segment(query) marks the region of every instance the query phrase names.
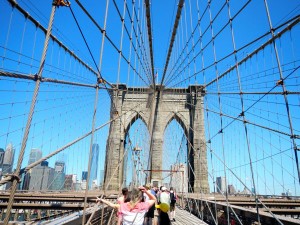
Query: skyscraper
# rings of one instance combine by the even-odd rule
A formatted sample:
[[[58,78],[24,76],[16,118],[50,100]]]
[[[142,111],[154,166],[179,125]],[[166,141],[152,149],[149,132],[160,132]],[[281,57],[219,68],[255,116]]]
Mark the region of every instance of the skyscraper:
[[[237,193],[236,192],[236,191],[234,186],[232,185],[228,185],[228,194],[232,195]]]
[[[88,187],[90,189],[92,189],[93,185],[93,183],[96,183],[97,185],[97,175],[98,167],[99,151],[99,145],[97,144],[93,144],[92,149],[92,158],[90,172],[90,177]]]
[[[1,180],[2,172],[2,168],[4,157],[5,152],[4,149],[0,148],[0,178]]]
[[[82,181],[86,181],[87,179],[88,172],[86,171],[82,171]]]
[[[61,161],[57,161],[55,162],[54,173],[54,177],[53,181],[51,185],[51,189],[54,190],[62,190],[64,189],[65,177],[65,162]]]
[[[218,177],[216,178],[217,192],[220,193],[225,193],[226,191],[226,184],[225,177]]]
[[[3,163],[4,157],[5,152],[3,148],[0,148],[0,166],[1,168]]]
[[[6,148],[4,155],[2,167],[2,175],[7,174],[11,174],[13,170],[14,157],[15,151],[14,147],[13,147],[12,143],[9,143]],[[4,185],[3,186],[2,188],[6,189],[6,190],[10,188],[12,184],[13,183],[9,182]]]
[[[30,180],[28,188],[30,190],[48,190],[50,185],[52,182],[54,178],[54,173],[55,173],[53,168],[48,167],[48,163],[47,161],[43,161],[41,164],[31,169],[26,175],[26,177],[29,173],[30,177]],[[26,182],[23,186],[24,189],[26,189]]]
[[[15,150],[12,144],[10,143],[9,143],[6,148],[3,160],[3,164],[2,168],[3,174],[10,173],[11,173],[13,169],[13,165],[14,159]]]
[[[31,149],[29,158],[28,165],[29,165],[37,161],[42,158],[42,151],[38,149],[34,148],[32,149]]]

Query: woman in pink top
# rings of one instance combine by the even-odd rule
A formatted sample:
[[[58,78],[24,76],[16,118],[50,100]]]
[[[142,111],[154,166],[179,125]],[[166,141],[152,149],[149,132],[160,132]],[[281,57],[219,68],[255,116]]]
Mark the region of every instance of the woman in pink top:
[[[115,204],[108,201],[104,199],[99,198],[95,201],[103,203],[118,210],[122,218],[123,225],[142,225],[144,220],[144,216],[145,214],[152,205],[154,205],[156,199],[154,195],[153,195],[149,192],[143,187],[138,187],[140,188],[133,188],[133,190],[132,191],[128,193],[128,198],[131,201],[118,204]],[[149,200],[145,202],[141,201],[143,200],[143,193],[145,193],[149,198]]]
[[[117,204],[119,204],[124,203],[127,198],[128,194],[128,188],[124,187],[123,189],[122,187],[122,196],[117,199]],[[118,220],[117,225],[121,225],[122,223],[122,216],[120,212],[117,212],[117,214]]]

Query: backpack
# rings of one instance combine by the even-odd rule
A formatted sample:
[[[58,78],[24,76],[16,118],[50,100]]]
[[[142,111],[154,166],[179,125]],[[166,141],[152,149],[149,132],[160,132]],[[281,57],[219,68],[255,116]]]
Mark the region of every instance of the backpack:
[[[174,192],[170,192],[170,199],[172,204],[176,203],[176,196]]]

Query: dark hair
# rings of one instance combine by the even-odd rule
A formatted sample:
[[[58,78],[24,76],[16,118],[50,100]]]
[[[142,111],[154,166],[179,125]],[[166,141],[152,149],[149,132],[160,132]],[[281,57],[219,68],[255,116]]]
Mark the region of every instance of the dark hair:
[[[160,210],[159,219],[159,225],[170,225],[171,223],[170,219],[169,218],[168,214]]]
[[[122,193],[124,196],[128,195],[128,188],[124,187],[123,189],[122,187]]]
[[[130,198],[128,192],[128,188],[124,187],[123,189],[122,187],[122,193],[124,197],[124,203],[127,202],[131,201],[130,200]]]
[[[170,187],[170,190],[173,190],[173,187]]]

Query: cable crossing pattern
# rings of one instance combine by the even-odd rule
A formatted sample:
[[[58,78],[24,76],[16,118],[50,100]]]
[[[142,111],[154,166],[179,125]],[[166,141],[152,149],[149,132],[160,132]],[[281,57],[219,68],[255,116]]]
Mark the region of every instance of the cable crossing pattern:
[[[98,195],[114,202],[124,186],[130,188],[142,185],[173,187],[178,195],[176,212],[183,217],[171,224],[185,224],[189,217],[187,212],[193,214],[193,223],[222,224],[299,224],[300,206],[299,188],[300,180],[299,148],[300,142],[300,84],[300,44],[300,3],[294,2],[264,0],[260,1],[233,1],[179,0],[171,2],[152,0],[125,0],[85,1],[47,0],[37,3],[31,0],[5,0],[0,2],[1,14],[0,45],[0,219],[5,225],[11,221],[39,223],[43,224],[54,218],[54,224],[108,224],[115,222],[114,211],[94,201]]]

